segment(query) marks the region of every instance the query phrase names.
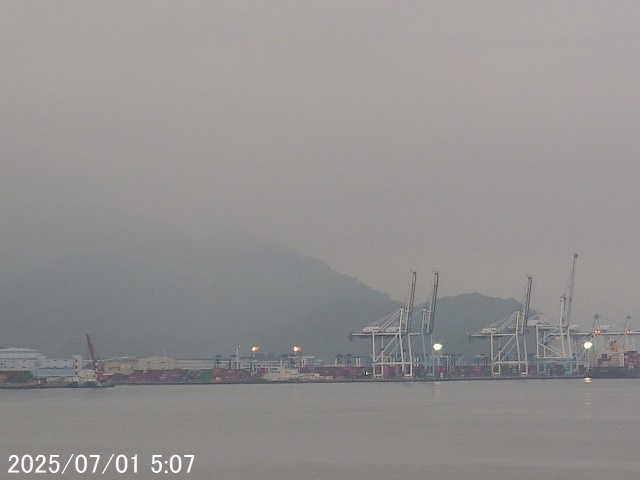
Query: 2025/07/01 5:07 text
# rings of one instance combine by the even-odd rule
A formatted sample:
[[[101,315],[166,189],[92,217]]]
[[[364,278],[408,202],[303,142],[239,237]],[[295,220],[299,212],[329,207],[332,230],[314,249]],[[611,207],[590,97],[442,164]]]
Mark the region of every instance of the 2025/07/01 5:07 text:
[[[121,474],[128,473],[138,473],[140,467],[153,473],[175,474],[190,473],[196,456],[192,454],[172,454],[168,455],[158,454],[151,455],[150,460],[144,457],[139,461],[139,455],[111,454],[112,455],[89,454],[89,455],[73,453],[61,460],[61,455],[24,454],[20,455],[15,454],[9,455],[7,474],[14,474],[46,473],[63,475],[66,471],[81,474],[104,474],[109,471]],[[147,460],[149,464],[144,465]]]

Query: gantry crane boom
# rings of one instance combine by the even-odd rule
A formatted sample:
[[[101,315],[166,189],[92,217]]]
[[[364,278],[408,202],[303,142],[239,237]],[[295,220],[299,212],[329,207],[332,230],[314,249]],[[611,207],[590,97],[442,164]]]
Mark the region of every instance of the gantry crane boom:
[[[523,335],[527,332],[527,322],[529,314],[531,294],[532,282],[532,276],[528,274],[527,279],[527,284],[525,289],[525,293],[524,300],[522,306],[521,320],[519,325],[518,334]]]
[[[439,275],[438,271],[434,271],[433,281],[431,295],[429,302],[423,310],[423,318],[422,333],[426,335],[432,334],[435,320],[435,310],[436,306]]]
[[[573,296],[575,277],[575,273],[577,257],[577,253],[574,253],[572,267],[570,273],[568,284],[568,297],[565,304],[564,314],[562,318],[562,327],[567,328],[569,327],[570,323],[571,308]]]
[[[411,324],[414,305],[417,274],[415,270],[411,270],[410,286],[406,304],[405,307],[405,313],[406,317],[404,333],[406,336],[411,330]]]

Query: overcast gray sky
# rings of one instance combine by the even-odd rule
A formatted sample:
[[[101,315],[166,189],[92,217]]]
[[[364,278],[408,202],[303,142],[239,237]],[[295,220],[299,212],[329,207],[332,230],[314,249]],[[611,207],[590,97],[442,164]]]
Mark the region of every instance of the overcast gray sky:
[[[419,300],[426,298],[432,268],[440,269],[442,296],[475,291],[488,295],[521,298],[527,273],[534,275],[533,307],[544,310],[554,307],[565,286],[574,250],[579,254],[573,320],[589,318],[596,312],[616,320],[626,314],[640,316],[638,236],[640,232],[640,3],[587,1],[447,2],[220,2],[43,2],[3,1],[0,16],[0,208],[4,219],[17,214],[38,221],[50,204],[83,203],[132,212],[178,227],[193,236],[206,237],[220,230],[240,227],[278,240],[399,299],[404,298],[411,267],[419,270]]]

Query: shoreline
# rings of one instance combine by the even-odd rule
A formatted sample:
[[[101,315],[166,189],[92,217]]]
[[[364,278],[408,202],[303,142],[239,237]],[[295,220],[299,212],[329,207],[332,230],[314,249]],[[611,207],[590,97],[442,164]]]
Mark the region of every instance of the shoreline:
[[[0,385],[0,390],[22,390],[45,389],[97,389],[112,388],[116,386],[183,386],[204,385],[208,386],[221,385],[257,385],[312,384],[381,383],[419,383],[452,382],[502,381],[552,380],[616,379],[621,377],[596,377],[571,375],[573,376],[530,376],[520,377],[516,376],[508,377],[489,376],[477,377],[457,377],[402,379],[356,379],[324,380],[288,380],[272,381],[256,380],[235,382],[231,381],[221,382],[121,382],[106,386],[81,386],[69,384],[35,384],[23,385],[19,384],[5,385]]]

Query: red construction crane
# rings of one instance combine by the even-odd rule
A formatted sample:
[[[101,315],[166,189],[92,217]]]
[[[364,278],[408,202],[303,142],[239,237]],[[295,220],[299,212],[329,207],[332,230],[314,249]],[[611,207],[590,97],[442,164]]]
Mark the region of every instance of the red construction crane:
[[[105,382],[108,378],[104,372],[102,365],[98,360],[97,356],[96,356],[92,341],[90,335],[86,334],[87,343],[90,357],[95,375],[98,382]]]

